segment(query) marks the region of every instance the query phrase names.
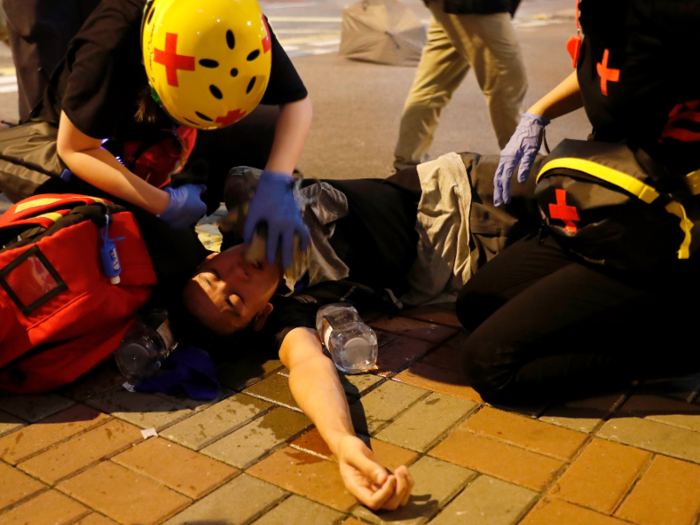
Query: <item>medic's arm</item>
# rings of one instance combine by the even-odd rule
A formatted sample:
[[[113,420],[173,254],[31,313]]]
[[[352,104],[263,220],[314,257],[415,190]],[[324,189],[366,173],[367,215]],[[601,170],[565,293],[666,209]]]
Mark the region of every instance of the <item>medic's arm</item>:
[[[275,137],[265,170],[290,174],[294,171],[303,149],[310,129],[313,113],[312,106],[309,96],[301,100],[280,106],[280,112],[275,131]]]
[[[539,115],[550,121],[556,118],[572,112],[583,107],[583,102],[577,76],[577,72],[574,71],[563,81],[551,91],[534,104],[527,112],[532,114]]]
[[[331,450],[338,459],[342,478],[346,487],[360,502],[373,509],[383,508],[392,510],[408,502],[414,482],[406,466],[400,467],[391,475],[377,462],[372,451],[354,433],[346,397],[334,365],[323,353],[320,341],[315,331],[308,328],[295,328],[285,336],[279,354],[282,362],[290,370],[289,379],[290,388],[295,399],[302,410],[314,423]]]
[[[75,176],[108,193],[142,208],[154,214],[161,214],[166,208],[170,200],[168,193],[152,186],[126,168],[110,153],[101,147],[102,141],[88,136],[81,132],[69,119],[63,111],[60,117],[57,144],[57,152],[60,157]]]

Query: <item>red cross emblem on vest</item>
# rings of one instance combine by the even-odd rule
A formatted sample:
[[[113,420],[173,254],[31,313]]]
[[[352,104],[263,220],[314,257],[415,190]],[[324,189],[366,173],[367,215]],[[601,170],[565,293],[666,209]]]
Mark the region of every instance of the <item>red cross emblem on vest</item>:
[[[178,70],[191,71],[195,71],[195,57],[191,56],[177,55],[177,44],[178,34],[166,33],[165,51],[155,48],[154,53],[154,62],[165,65],[168,85],[175,87],[179,87],[177,72]]]
[[[608,69],[609,50],[605,48],[602,62],[596,65],[598,75],[600,76],[601,82],[601,92],[604,96],[608,96],[607,82],[618,82],[620,77],[620,69]]]
[[[550,203],[549,206],[550,217],[553,219],[559,219],[565,222],[565,231],[573,233],[577,231],[577,227],[574,221],[580,221],[580,220],[576,207],[566,205],[566,190],[560,189],[556,189],[556,205]]]
[[[228,126],[234,123],[243,118],[246,114],[246,112],[239,109],[228,111],[227,115],[223,116],[217,117],[215,122],[220,124],[224,127]]]

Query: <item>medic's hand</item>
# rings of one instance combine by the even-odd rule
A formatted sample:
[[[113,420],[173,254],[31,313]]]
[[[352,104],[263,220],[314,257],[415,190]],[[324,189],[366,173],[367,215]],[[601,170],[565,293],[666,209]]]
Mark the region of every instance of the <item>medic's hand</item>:
[[[308,229],[302,220],[301,212],[294,198],[293,191],[293,176],[282,173],[270,171],[263,171],[261,175],[254,195],[250,202],[249,209],[244,226],[244,242],[251,243],[257,224],[265,221],[268,227],[267,240],[267,260],[269,264],[274,264],[279,244],[281,239],[282,262],[285,268],[289,268],[292,263],[295,232],[299,237],[301,250],[307,249],[310,237]]]
[[[201,200],[200,195],[207,186],[202,185],[186,184],[177,188],[168,187],[163,190],[170,195],[170,200],[166,208],[158,217],[165,221],[173,228],[179,229],[188,227],[197,222],[206,212],[207,208],[205,203]]]
[[[374,510],[381,509],[393,510],[407,503],[414,485],[414,480],[405,465],[397,468],[394,474],[389,474],[376,460],[372,451],[358,438],[349,435],[342,438],[338,446],[338,458],[341,476],[347,490],[363,504]]]
[[[533,163],[541,147],[544,127],[549,124],[548,120],[541,116],[525,112],[513,135],[505,147],[501,152],[499,164],[494,179],[494,193],[493,200],[495,206],[510,203],[511,195],[511,178],[515,170],[516,165],[520,162],[518,173],[518,181],[523,184],[527,179]]]

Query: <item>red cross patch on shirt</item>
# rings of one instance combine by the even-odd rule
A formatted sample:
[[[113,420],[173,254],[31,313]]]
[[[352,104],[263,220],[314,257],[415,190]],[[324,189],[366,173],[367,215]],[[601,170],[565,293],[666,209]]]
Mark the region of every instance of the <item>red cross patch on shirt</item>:
[[[596,65],[598,75],[600,76],[601,88],[601,92],[604,96],[608,96],[608,82],[619,82],[620,74],[620,70],[616,69],[608,68],[609,57],[610,53],[608,49],[605,48],[602,61]]]

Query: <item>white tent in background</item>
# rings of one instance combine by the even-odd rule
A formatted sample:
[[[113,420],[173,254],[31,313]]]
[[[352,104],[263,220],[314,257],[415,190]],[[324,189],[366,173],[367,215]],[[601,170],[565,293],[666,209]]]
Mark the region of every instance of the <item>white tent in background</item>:
[[[418,64],[423,46],[427,40],[426,32],[420,21],[411,10],[396,0],[363,0],[343,10],[342,32],[339,55],[348,58],[386,64],[407,66]]]

